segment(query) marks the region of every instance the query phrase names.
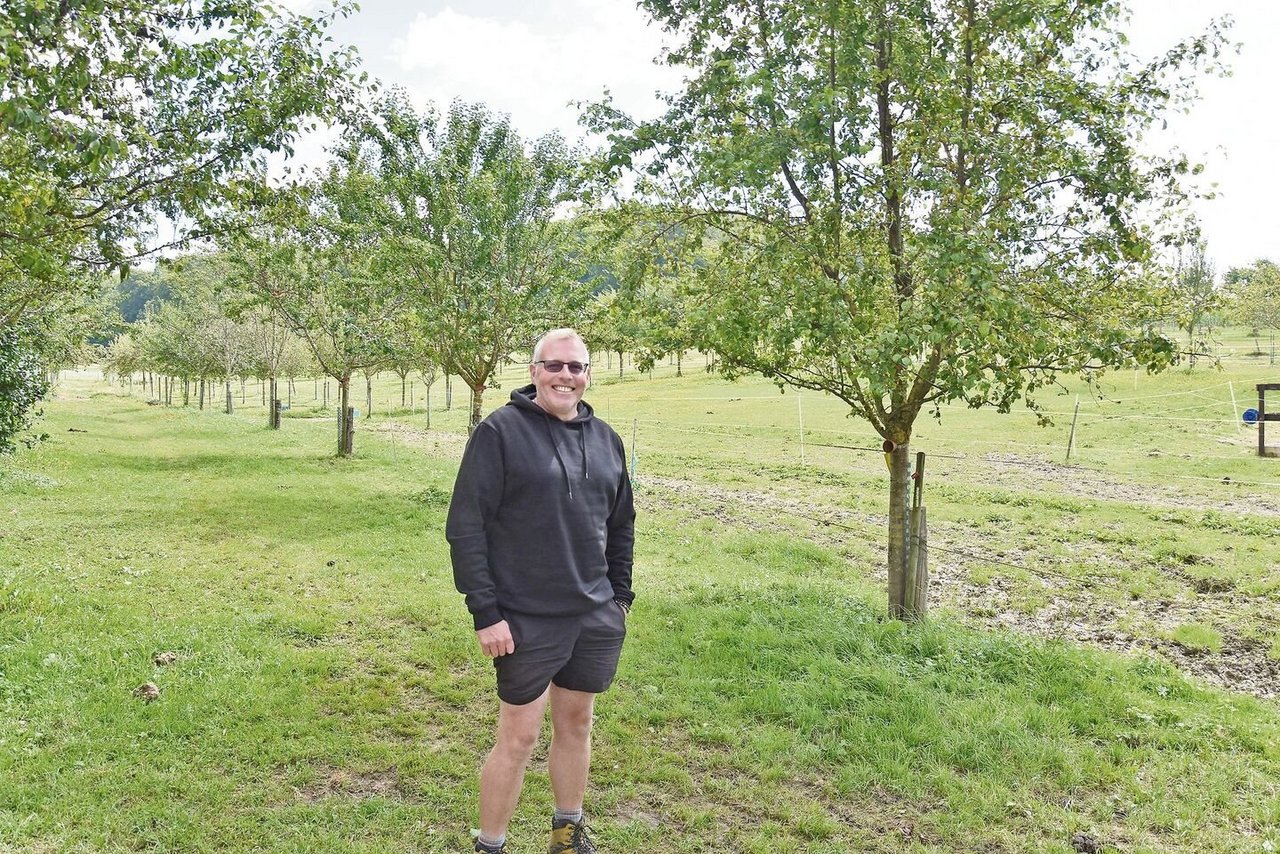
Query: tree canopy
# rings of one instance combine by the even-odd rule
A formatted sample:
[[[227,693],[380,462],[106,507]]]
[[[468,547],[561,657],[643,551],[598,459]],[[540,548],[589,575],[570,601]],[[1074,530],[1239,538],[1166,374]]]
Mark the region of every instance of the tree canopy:
[[[347,9],[339,6],[316,17],[294,15],[259,0],[33,0],[10,0],[0,21],[0,282],[0,325],[68,290],[67,269],[122,267],[157,247],[149,228],[157,215],[194,226],[195,234],[212,228],[211,210],[251,200],[261,183],[246,176],[263,168],[266,152],[286,151],[300,132],[318,118],[329,117],[350,96],[354,55],[335,48],[325,28]]]
[[[902,565],[909,442],[917,416],[928,407],[956,400],[1006,411],[1065,372],[1091,373],[1135,361],[1155,370],[1171,362],[1172,343],[1143,329],[1155,310],[1141,272],[1172,232],[1193,166],[1180,156],[1149,158],[1138,154],[1139,136],[1187,93],[1190,73],[1217,60],[1222,44],[1218,27],[1144,63],[1126,52],[1121,4],[1107,0],[1000,2],[989,0],[729,0],[713,4],[684,0],[645,0],[640,4],[676,38],[668,59],[694,69],[662,118],[638,125],[606,103],[595,107],[589,123],[611,137],[606,168],[639,173],[639,192],[662,207],[668,236],[678,227],[693,245],[683,256],[708,258],[684,277],[701,337],[727,373],[758,371],[783,383],[836,394],[898,449],[892,460],[889,569]],[[890,584],[891,607],[902,601]]]
[[[471,428],[480,422],[482,397],[499,362],[515,349],[530,346],[538,334],[553,325],[563,325],[579,313],[590,293],[591,283],[585,280],[586,260],[573,252],[578,233],[556,217],[561,208],[577,199],[580,184],[573,157],[559,137],[551,135],[526,146],[505,116],[495,116],[483,106],[454,102],[442,122],[431,109],[418,113],[401,93],[391,93],[378,104],[375,118],[348,138],[344,156],[350,163],[362,163],[376,179],[368,186],[381,223],[384,246],[406,273],[414,321],[439,365],[462,378],[472,391]]]

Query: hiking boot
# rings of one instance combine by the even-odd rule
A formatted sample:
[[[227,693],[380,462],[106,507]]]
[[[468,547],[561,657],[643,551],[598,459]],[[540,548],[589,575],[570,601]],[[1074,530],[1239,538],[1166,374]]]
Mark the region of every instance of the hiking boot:
[[[476,841],[474,851],[477,852],[483,852],[483,854],[507,854],[507,849],[505,843],[495,851],[492,849],[482,846],[480,842]]]
[[[567,820],[553,821],[551,840],[547,854],[598,854],[598,850],[589,836],[585,823],[577,823]]]

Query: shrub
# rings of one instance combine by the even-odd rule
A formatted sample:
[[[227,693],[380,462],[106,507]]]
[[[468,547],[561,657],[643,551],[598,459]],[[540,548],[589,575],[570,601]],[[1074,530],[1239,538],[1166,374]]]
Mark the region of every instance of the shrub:
[[[0,454],[10,453],[16,448],[18,435],[29,426],[33,415],[38,415],[39,411],[32,412],[34,406],[47,393],[49,384],[42,364],[36,354],[26,347],[16,329],[0,329]]]

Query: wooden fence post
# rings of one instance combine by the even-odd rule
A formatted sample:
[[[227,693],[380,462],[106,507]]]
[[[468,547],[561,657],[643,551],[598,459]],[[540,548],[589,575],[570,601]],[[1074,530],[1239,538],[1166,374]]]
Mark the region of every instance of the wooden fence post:
[[[1069,461],[1073,447],[1080,402],[1079,396],[1077,394],[1075,405],[1066,454],[1065,461]]]
[[[922,549],[925,526],[925,509],[923,503],[923,492],[925,457],[924,452],[917,452],[908,530],[909,546],[906,552],[906,563],[904,576],[904,613],[907,621],[917,621],[925,616],[927,609],[927,558],[922,562]]]

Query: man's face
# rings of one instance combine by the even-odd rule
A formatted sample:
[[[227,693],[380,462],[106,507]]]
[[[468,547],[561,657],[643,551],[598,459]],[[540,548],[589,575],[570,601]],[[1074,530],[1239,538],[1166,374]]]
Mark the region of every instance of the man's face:
[[[585,370],[576,376],[571,374],[567,364],[557,372],[547,371],[545,363],[554,361],[588,363],[588,354],[582,342],[572,337],[544,342],[539,357],[539,362],[530,366],[531,378],[536,389],[535,402],[548,413],[566,422],[576,416],[578,404],[589,384],[589,370]]]

